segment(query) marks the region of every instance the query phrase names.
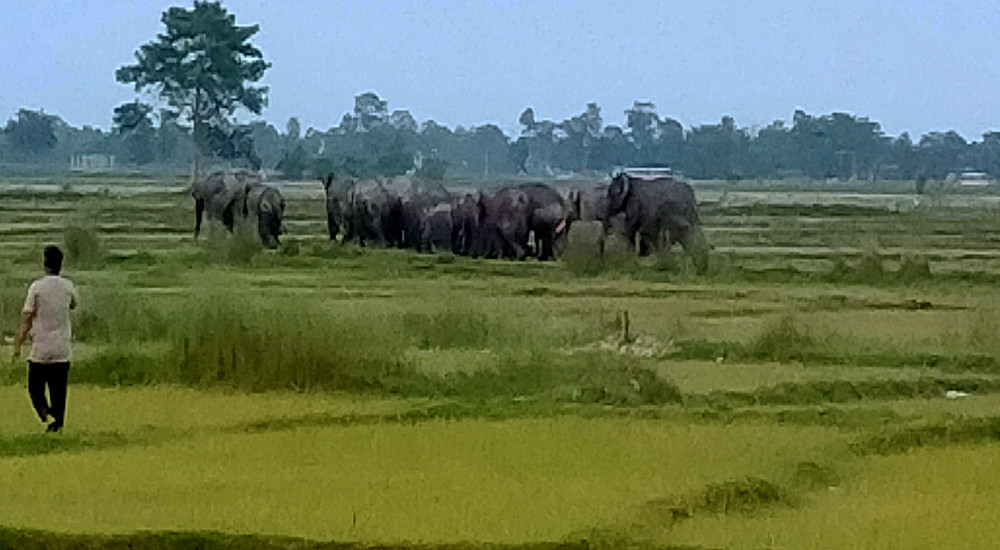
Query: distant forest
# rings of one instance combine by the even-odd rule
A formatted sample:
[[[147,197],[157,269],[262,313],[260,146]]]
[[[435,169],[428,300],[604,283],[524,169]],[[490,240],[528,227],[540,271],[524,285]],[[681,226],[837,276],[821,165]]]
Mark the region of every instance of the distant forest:
[[[816,116],[797,110],[790,124],[780,120],[762,128],[739,127],[733,117],[723,116],[719,123],[685,128],[673,118],[660,116],[654,103],[637,101],[625,111],[622,125],[605,123],[601,107],[592,102],[579,114],[563,121],[545,120],[528,107],[519,117],[519,135],[509,136],[495,125],[450,128],[430,120],[419,124],[407,110],[389,110],[387,101],[370,91],[355,97],[355,106],[334,128],[303,130],[293,117],[280,129],[262,121],[236,126],[227,133],[214,137],[210,147],[216,162],[265,169],[288,178],[315,178],[332,171],[356,176],[389,175],[413,172],[433,179],[511,175],[548,176],[570,173],[605,173],[619,166],[671,167],[694,179],[856,178],[861,179],[941,179],[953,173],[974,169],[1000,177],[1000,132],[985,133],[980,141],[968,142],[954,131],[928,133],[915,140],[905,133],[893,138],[884,134],[878,122],[843,112]],[[111,131],[90,127],[76,128],[43,111],[21,110],[0,129],[0,167],[66,169],[82,155],[114,156],[114,169],[185,173],[191,156],[190,130],[166,110],[157,112],[147,104],[132,101],[114,108]]]

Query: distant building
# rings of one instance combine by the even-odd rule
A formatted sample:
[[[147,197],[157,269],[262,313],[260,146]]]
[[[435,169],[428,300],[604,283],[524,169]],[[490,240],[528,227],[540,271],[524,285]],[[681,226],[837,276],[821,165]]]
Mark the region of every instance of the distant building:
[[[966,171],[961,173],[959,180],[960,185],[965,186],[986,186],[993,183],[988,174],[981,172]]]
[[[70,169],[74,171],[102,171],[115,169],[115,159],[114,155],[96,154],[81,154],[71,156],[71,164]]]

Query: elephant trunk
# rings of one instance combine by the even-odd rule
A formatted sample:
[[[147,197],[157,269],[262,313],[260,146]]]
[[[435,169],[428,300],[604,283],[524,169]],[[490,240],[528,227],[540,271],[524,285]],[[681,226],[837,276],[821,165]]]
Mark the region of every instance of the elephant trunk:
[[[696,272],[700,275],[705,274],[708,269],[708,254],[710,246],[700,226],[696,225],[689,228],[681,241],[685,251],[692,259]]]

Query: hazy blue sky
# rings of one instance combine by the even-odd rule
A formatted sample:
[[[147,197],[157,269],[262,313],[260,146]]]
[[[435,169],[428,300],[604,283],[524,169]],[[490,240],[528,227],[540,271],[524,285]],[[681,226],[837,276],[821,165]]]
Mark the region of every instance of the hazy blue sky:
[[[789,122],[796,107],[817,115],[842,110],[880,122],[889,135],[953,129],[976,141],[985,130],[1000,129],[1000,2],[975,0],[954,3],[937,0],[879,1],[565,1],[555,0],[493,1],[316,1],[232,0],[223,2],[241,24],[258,23],[262,27],[254,41],[273,65],[264,80],[272,89],[264,117],[282,130],[289,116],[298,116],[303,127],[330,128],[353,106],[353,96],[370,89],[389,101],[389,109],[408,109],[420,123],[430,118],[451,127],[496,123],[509,132],[517,131],[517,116],[530,105],[538,118],[561,120],[583,111],[587,102],[599,103],[606,124],[624,124],[623,111],[637,99],[654,101],[660,111],[687,126],[717,122],[722,115],[732,115],[740,126],[764,125],[778,118]],[[133,53],[163,28],[159,16],[168,6],[192,4],[166,1],[2,0],[0,8],[0,122],[13,116],[20,107],[43,108],[73,124],[109,127],[113,106],[136,97],[132,89],[114,81],[115,68],[133,62]]]

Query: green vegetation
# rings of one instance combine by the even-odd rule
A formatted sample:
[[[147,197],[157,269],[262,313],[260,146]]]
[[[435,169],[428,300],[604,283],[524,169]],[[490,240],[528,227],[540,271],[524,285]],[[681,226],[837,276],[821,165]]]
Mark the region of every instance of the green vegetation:
[[[707,186],[703,213],[713,250],[708,276],[696,277],[680,249],[640,260],[607,246],[603,257],[577,238],[561,262],[504,262],[342,246],[324,238],[322,203],[315,188],[288,189],[288,234],[278,250],[264,250],[213,226],[195,243],[188,199],[177,185],[79,178],[69,182],[0,182],[0,333],[9,343],[28,282],[38,274],[42,246],[54,242],[68,248],[66,273],[79,285],[80,309],[74,314],[75,356],[66,433],[46,436],[27,406],[24,365],[0,362],[0,484],[9,489],[0,505],[0,547],[214,547],[331,548],[341,544],[444,546],[640,548],[882,547],[958,538],[964,547],[989,547],[992,515],[961,512],[996,509],[994,457],[1000,433],[1000,350],[996,343],[1000,306],[994,291],[1000,267],[987,239],[998,223],[990,208],[963,197],[945,197],[922,212],[896,212],[892,202],[855,206],[791,194],[770,205],[764,192],[719,195]],[[835,514],[860,526],[847,535]]]

